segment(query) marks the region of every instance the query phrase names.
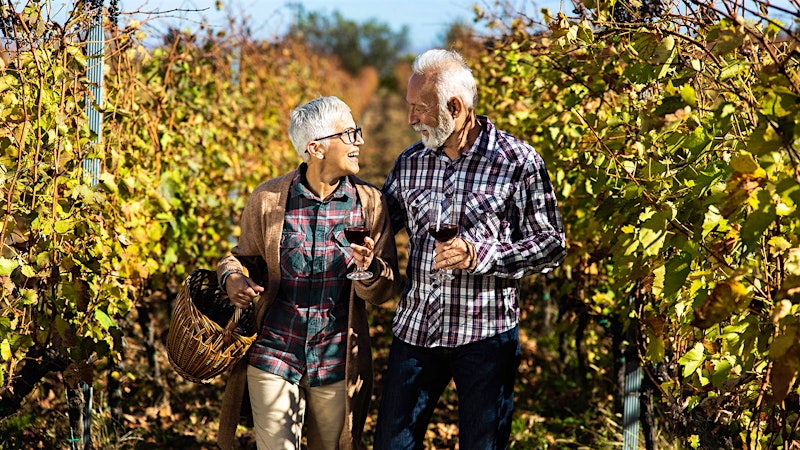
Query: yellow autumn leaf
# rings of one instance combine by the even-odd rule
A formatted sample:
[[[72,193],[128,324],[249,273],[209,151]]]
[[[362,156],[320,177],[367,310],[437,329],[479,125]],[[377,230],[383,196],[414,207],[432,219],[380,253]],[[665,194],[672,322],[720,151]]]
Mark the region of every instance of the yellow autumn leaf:
[[[753,173],[757,171],[760,167],[760,166],[753,156],[747,152],[739,152],[732,157],[730,163],[734,171],[745,174],[746,173]]]
[[[0,345],[0,356],[4,361],[8,361],[11,360],[12,356],[11,348],[8,339],[4,339]]]

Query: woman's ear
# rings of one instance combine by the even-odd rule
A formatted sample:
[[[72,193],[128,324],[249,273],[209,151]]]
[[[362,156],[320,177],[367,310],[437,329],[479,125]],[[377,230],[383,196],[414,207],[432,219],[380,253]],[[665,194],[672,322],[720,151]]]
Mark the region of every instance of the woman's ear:
[[[321,160],[326,158],[325,157],[322,146],[316,141],[312,141],[307,144],[306,151],[310,156]]]

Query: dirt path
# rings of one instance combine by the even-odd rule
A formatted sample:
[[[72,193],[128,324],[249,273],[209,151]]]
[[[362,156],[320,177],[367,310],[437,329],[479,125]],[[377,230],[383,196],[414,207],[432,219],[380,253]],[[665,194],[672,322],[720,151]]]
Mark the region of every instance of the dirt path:
[[[362,148],[361,167],[360,177],[377,185],[382,186],[386,176],[398,155],[407,147],[419,139],[417,133],[410,129],[407,122],[405,100],[400,93],[379,89],[372,98],[360,119],[364,132],[365,144]]]

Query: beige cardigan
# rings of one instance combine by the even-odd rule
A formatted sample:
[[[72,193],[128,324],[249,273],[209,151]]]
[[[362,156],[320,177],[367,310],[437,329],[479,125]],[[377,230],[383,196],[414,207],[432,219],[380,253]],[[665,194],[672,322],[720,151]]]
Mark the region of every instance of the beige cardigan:
[[[392,298],[400,287],[395,242],[388,216],[387,206],[377,188],[351,175],[350,181],[355,185],[366,220],[370,226],[371,236],[375,241],[374,262],[370,269],[377,275],[369,280],[351,282],[346,367],[347,398],[345,423],[339,445],[341,450],[364,448],[361,438],[373,387],[373,373],[370,337],[365,302],[380,304]],[[257,187],[249,197],[241,217],[241,235],[231,254],[221,260],[217,268],[218,278],[227,270],[243,268],[238,258],[245,260],[256,258],[266,263],[267,272],[262,281],[265,291],[256,307],[256,323],[260,324],[269,305],[274,301],[280,282],[280,269],[268,270],[280,267],[280,241],[290,184],[295,171],[263,183]],[[245,376],[249,356],[245,357],[232,368],[227,381],[222,407],[217,443],[224,450],[232,449],[239,418],[251,416]],[[250,274],[254,279],[261,278],[260,274]]]

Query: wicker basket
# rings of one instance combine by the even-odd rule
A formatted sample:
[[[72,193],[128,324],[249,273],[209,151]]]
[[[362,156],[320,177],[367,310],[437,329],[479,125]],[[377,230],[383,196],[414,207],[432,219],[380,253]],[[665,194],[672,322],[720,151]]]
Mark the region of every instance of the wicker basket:
[[[169,361],[178,374],[193,382],[206,383],[227,370],[242,358],[256,338],[256,331],[253,325],[253,306],[245,310],[234,307],[219,287],[215,271],[205,269],[196,269],[190,273],[178,295],[170,323],[167,342]]]

